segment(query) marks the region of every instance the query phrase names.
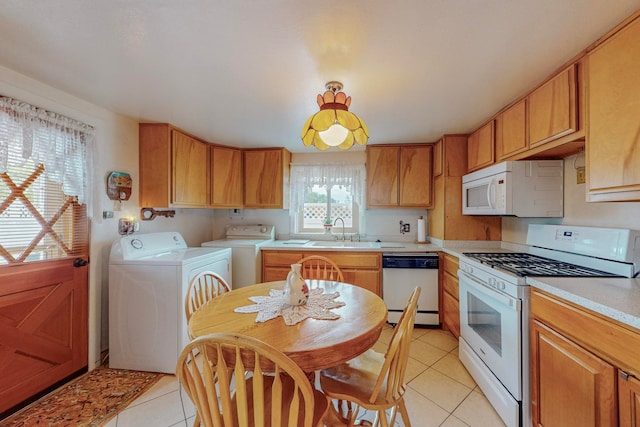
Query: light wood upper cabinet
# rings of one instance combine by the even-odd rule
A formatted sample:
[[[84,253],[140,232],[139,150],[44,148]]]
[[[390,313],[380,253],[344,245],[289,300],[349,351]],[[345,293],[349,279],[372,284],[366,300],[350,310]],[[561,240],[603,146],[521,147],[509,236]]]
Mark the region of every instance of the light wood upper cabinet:
[[[462,176],[467,172],[467,135],[445,135],[437,142],[441,147],[440,159],[434,157],[434,164],[442,163],[442,174],[433,179],[433,207],[427,216],[428,236],[444,240],[501,240],[501,225],[502,217],[496,216],[462,215]]]
[[[398,159],[399,147],[395,146],[367,146],[366,151],[367,192],[367,207],[397,207],[398,203],[398,192],[399,166]]]
[[[586,167],[588,188],[587,201],[631,201],[640,200],[640,56],[640,16],[587,54],[587,114]]]
[[[529,144],[532,148],[577,131],[578,127],[577,113],[578,109],[576,64],[572,65],[535,90],[528,96],[529,118]]]
[[[467,167],[469,172],[474,171],[493,164],[495,160],[494,143],[494,120],[492,120],[468,136]]]
[[[210,145],[211,183],[211,192],[210,203],[213,208],[243,208],[243,187],[242,150],[235,148]]]
[[[426,144],[412,145],[367,146],[367,165],[367,208],[384,208],[407,207],[427,208],[432,206],[432,186],[433,148],[432,144]]]
[[[499,162],[509,157],[522,152],[529,148],[526,124],[527,102],[525,98],[518,102],[497,116],[495,123],[495,143],[496,161]]]
[[[404,207],[413,207],[424,208],[431,207],[433,202],[432,197],[432,183],[433,145],[422,145],[420,146],[404,146],[400,147],[399,160],[400,167],[399,188],[399,206]]]
[[[162,208],[172,207],[199,208],[208,206],[208,144],[182,131],[167,124],[153,124],[141,123],[139,127],[140,200],[141,206]]]
[[[289,182],[290,152],[282,148],[275,148],[271,149],[258,149],[244,150],[244,208],[252,208],[286,209],[289,205]]]

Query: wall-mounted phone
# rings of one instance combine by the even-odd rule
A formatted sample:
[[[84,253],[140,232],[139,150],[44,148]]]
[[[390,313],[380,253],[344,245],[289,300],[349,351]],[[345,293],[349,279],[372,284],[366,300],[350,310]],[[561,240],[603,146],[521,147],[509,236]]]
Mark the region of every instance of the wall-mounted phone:
[[[125,201],[131,197],[132,183],[132,179],[129,173],[117,172],[114,171],[109,174],[107,178],[107,194],[110,200]]]

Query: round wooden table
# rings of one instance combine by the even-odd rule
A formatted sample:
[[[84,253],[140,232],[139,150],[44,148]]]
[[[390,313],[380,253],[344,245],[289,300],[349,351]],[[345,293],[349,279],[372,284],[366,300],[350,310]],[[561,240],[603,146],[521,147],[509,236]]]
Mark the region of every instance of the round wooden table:
[[[339,292],[339,297],[335,300],[344,302],[345,306],[330,310],[341,317],[333,320],[306,319],[295,325],[287,326],[281,316],[263,323],[256,323],[257,313],[235,313],[234,308],[254,304],[248,298],[254,296],[268,296],[271,289],[283,289],[285,281],[268,282],[236,289],[215,298],[204,305],[193,314],[189,322],[189,332],[193,338],[216,332],[229,332],[243,334],[257,338],[273,346],[283,352],[300,366],[302,370],[309,373],[341,364],[368,350],[377,341],[387,317],[387,309],[382,299],[369,290],[345,283],[328,281],[308,280],[310,287],[320,286],[326,293]]]

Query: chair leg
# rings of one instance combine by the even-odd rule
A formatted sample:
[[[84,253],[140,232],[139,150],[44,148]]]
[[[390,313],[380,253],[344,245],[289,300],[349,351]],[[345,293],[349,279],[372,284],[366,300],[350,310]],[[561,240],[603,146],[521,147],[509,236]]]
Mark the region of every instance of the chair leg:
[[[409,418],[407,409],[405,403],[404,398],[402,398],[398,404],[398,405],[405,427],[411,427],[411,423]]]
[[[394,426],[397,413],[398,405],[396,405],[392,407],[391,411],[389,424],[390,426]]]

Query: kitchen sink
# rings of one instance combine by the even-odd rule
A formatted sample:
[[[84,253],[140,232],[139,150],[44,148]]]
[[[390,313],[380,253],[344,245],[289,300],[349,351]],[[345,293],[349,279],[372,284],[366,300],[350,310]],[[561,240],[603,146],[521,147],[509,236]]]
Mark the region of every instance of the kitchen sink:
[[[401,243],[377,242],[354,242],[346,241],[348,242],[334,241],[313,241],[312,246],[320,247],[339,248],[402,248],[405,246]]]
[[[311,245],[319,247],[342,248],[365,248],[376,247],[377,243],[373,242],[353,242],[347,241],[349,242],[333,241],[314,241]]]

